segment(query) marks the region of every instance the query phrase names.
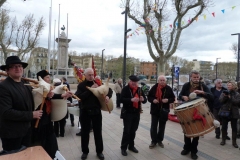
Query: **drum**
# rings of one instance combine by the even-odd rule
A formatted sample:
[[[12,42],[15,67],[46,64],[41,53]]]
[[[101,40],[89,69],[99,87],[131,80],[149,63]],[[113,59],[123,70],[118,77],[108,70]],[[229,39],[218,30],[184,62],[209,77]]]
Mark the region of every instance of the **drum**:
[[[175,108],[175,110],[174,111],[177,116],[178,120],[179,120],[184,133],[186,136],[187,137],[196,137],[201,136],[205,134],[210,132],[215,129],[213,122],[214,120],[213,116],[210,112],[208,107],[205,102],[205,99],[201,98],[188,102],[184,103]]]

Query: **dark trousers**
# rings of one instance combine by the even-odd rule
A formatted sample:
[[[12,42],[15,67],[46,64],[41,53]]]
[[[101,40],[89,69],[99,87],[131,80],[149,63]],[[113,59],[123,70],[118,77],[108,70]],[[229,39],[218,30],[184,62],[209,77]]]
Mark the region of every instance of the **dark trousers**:
[[[151,123],[150,136],[151,134],[152,143],[156,143],[161,142],[163,141],[164,137],[166,122],[165,120],[161,120],[160,116],[152,115],[151,116]]]
[[[55,121],[54,124],[54,131],[56,136],[59,136],[59,128],[60,130],[60,135],[63,136],[64,136],[65,131],[66,119],[67,118],[64,118],[59,121]]]
[[[119,107],[120,107],[120,98],[121,94],[120,93],[116,93],[116,106]]]
[[[184,135],[184,141],[185,143],[183,148],[185,149],[183,150],[192,151],[190,152],[195,154],[199,151],[197,149],[199,137],[191,138],[189,138]]]
[[[72,114],[70,114],[70,120],[73,124],[74,120],[74,115]]]
[[[22,145],[23,146],[29,147],[31,144],[31,129],[30,127],[27,133],[24,137],[12,138],[1,138],[2,142],[2,146],[3,150],[7,151],[16,150],[20,149]]]
[[[81,110],[80,123],[81,121],[81,142],[82,152],[88,154],[89,152],[89,146],[88,148],[89,142],[89,136],[91,125],[92,122],[92,126],[94,135],[95,144],[96,148],[96,152],[98,153],[102,153],[103,151],[103,147],[102,130],[102,115],[100,109],[98,114],[90,115],[89,115],[87,111],[83,110]]]
[[[127,113],[126,117],[123,120],[123,124],[124,126],[122,139],[121,144],[121,149],[126,150],[128,148],[133,148],[134,146],[134,141],[137,129],[138,129],[140,118],[140,114],[138,113]]]
[[[237,121],[238,119],[231,118],[231,119],[226,118],[222,118],[222,130],[226,132],[227,132],[228,126],[228,122],[231,121],[231,124],[232,132],[237,132]]]

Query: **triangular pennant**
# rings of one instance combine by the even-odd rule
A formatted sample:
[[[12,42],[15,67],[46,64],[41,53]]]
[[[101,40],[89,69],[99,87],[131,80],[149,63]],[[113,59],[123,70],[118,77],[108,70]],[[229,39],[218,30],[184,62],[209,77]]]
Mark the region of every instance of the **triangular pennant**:
[[[191,23],[191,20],[189,18],[188,23]]]
[[[204,16],[204,20],[206,20],[206,15],[204,13],[203,18]]]
[[[178,27],[178,22],[176,22],[176,27]]]
[[[235,7],[237,6],[232,6],[232,11]]]
[[[136,30],[135,32],[139,35],[139,34]]]
[[[196,17],[195,20],[198,21],[198,17]]]
[[[221,10],[223,12],[221,13],[225,13],[225,9]]]
[[[182,21],[182,25],[184,25],[184,21]]]
[[[172,29],[172,24],[170,26]]]
[[[215,17],[215,12],[212,13],[213,17]]]

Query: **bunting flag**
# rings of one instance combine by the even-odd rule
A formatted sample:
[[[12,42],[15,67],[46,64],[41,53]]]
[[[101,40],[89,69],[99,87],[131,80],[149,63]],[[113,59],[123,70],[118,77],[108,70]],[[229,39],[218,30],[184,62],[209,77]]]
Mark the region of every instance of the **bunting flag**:
[[[206,15],[204,13],[203,18],[204,16],[204,20],[206,20]]]
[[[92,57],[92,68],[94,72],[94,77],[96,77],[96,69],[95,68],[93,56]]]
[[[83,69],[78,67],[75,63],[71,62],[71,65],[75,66],[73,68],[73,73],[75,77],[78,81],[80,83],[84,81],[85,80],[85,76],[83,74],[84,70]]]
[[[144,30],[146,26],[145,22],[150,22],[150,18],[146,17],[148,18],[144,19],[144,22],[141,22],[140,26],[134,31],[127,36],[127,38],[130,38],[130,36],[142,34],[148,34],[152,32],[150,31],[155,31],[156,33],[159,29],[161,31],[168,28],[172,28],[176,26],[177,29],[179,27],[179,23],[177,22],[174,24],[170,24],[169,27],[165,25],[162,27],[156,28],[152,28],[152,29],[147,31],[146,29],[145,32],[141,32],[140,30],[144,28]],[[191,23],[192,21],[196,20],[196,22],[198,22],[198,18],[197,16],[194,20],[193,18],[188,20],[187,19],[187,23]],[[150,8],[153,8],[151,9],[156,11],[156,10],[158,6],[155,4]],[[237,7],[235,6],[240,6],[238,5],[234,5],[234,6],[227,8],[230,9],[234,10]],[[211,14],[215,19],[216,15],[216,12],[211,12],[208,14]],[[204,14],[202,15],[205,21],[207,18],[207,14]],[[221,13],[224,14],[225,14],[225,10],[227,9],[223,9],[219,11],[223,12]],[[185,23],[184,19],[182,22],[181,20],[181,25],[184,25]],[[154,13],[152,13],[147,16],[154,16]]]

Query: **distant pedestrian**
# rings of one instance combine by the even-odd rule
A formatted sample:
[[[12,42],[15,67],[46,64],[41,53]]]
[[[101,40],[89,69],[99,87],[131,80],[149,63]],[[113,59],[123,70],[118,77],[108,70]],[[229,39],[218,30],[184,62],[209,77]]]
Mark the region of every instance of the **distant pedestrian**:
[[[120,104],[122,103],[120,101],[122,89],[123,85],[122,87],[122,80],[120,77],[117,81],[117,83],[115,83],[114,88],[114,90],[116,94],[116,106],[117,108],[121,108]]]

